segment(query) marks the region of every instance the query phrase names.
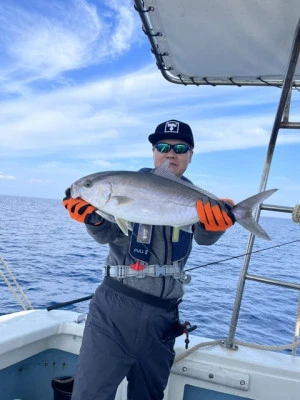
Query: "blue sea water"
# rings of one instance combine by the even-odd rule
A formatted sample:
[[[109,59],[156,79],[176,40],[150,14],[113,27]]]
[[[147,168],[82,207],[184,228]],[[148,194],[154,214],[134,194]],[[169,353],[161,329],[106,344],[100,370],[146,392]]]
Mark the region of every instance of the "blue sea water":
[[[59,200],[9,196],[0,196],[0,255],[11,270],[34,308],[43,308],[55,303],[64,302],[91,295],[102,280],[101,266],[105,261],[108,247],[97,244],[86,232],[84,225],[71,220]],[[214,246],[199,246],[195,244],[186,269],[198,267],[191,271],[192,281],[186,288],[186,293],[180,308],[181,318],[199,326],[194,335],[215,338],[227,338],[238,282],[249,233],[236,223]],[[236,339],[261,344],[287,344],[293,341],[297,313],[299,294],[298,290],[286,289],[276,286],[259,283],[247,280],[236,333]],[[273,240],[271,242],[256,238],[248,273],[299,284],[300,280],[300,225],[292,222],[291,218],[278,218],[262,217],[260,223]],[[0,314],[11,313],[22,309],[0,276]],[[84,312],[88,311],[88,302],[73,305],[66,308]],[[0,263],[0,275],[4,272],[4,268]]]

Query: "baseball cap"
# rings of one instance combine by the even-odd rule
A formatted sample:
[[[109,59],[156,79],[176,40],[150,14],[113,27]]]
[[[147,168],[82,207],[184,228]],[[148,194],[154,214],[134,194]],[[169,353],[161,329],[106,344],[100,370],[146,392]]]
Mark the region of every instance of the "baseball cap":
[[[176,139],[184,141],[189,144],[193,149],[194,145],[194,140],[192,131],[189,125],[183,122],[176,120],[169,120],[158,125],[154,133],[150,134],[148,138],[151,144],[155,144],[159,141],[166,139]]]

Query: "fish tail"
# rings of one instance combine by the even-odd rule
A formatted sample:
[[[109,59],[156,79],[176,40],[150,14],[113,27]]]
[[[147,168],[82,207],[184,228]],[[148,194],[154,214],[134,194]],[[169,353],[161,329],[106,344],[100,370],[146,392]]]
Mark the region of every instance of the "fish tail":
[[[259,193],[248,198],[242,201],[234,206],[231,211],[235,218],[236,222],[237,222],[246,229],[255,235],[263,239],[267,240],[271,240],[267,233],[263,229],[255,220],[252,214],[255,208],[259,205],[266,199],[272,195],[278,189],[271,189]]]

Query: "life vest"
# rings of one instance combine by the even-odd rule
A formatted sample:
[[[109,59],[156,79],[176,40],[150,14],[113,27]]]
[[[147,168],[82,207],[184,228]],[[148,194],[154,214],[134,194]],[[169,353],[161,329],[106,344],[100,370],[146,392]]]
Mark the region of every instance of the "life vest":
[[[150,259],[151,254],[155,254],[155,249],[152,253],[153,230],[158,229],[154,226],[146,225],[135,223],[133,227],[130,244],[129,252],[131,257],[144,263],[148,264]],[[193,234],[185,231],[179,230],[178,240],[172,240],[171,242],[172,260],[171,258],[172,263],[184,259],[189,253],[193,236]],[[144,236],[145,240],[141,240],[141,236],[143,236],[143,231],[148,230]],[[173,237],[174,228],[171,228],[171,236]],[[170,245],[166,244],[168,246]]]

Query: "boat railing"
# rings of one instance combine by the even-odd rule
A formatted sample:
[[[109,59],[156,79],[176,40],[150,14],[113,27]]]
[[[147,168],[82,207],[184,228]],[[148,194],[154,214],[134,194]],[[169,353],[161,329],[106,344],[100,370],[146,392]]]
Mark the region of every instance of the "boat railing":
[[[240,12],[246,12],[248,23],[252,18],[255,22],[258,17],[257,13],[266,11],[262,8],[255,9],[246,2],[235,2],[235,12],[228,12],[228,4],[219,3],[217,8],[212,5],[203,7],[204,1],[192,2],[191,12],[187,9],[181,14],[182,5],[179,0],[173,2],[170,10],[163,1],[159,0],[153,5],[149,0],[134,0],[136,10],[139,14],[143,25],[143,31],[147,36],[159,70],[164,78],[171,83],[186,85],[235,86],[271,86],[281,88],[281,94],[269,141],[259,189],[259,193],[266,190],[270,169],[278,135],[280,129],[300,129],[300,122],[290,122],[290,109],[293,93],[299,90],[300,85],[298,60],[300,49],[300,21],[298,17],[298,6],[296,2],[290,3],[288,7],[283,3],[274,5],[274,10],[268,9],[268,13],[274,12],[272,21],[280,20],[279,24],[269,24],[264,26],[265,41],[252,40],[253,31],[237,24],[235,18],[229,25],[230,15],[238,15],[237,6]],[[227,340],[214,341],[229,349],[236,349],[240,341],[235,340],[235,336],[246,280],[249,280],[299,291],[299,304],[294,339],[294,343],[287,348],[292,348],[294,354],[298,344],[300,321],[300,284],[292,283],[249,274],[248,269],[254,244],[255,236],[251,234],[247,242],[243,265],[241,270]],[[257,63],[243,64],[244,59],[238,55],[244,51],[237,51],[230,45],[238,38],[245,38],[247,45],[240,43],[240,48],[247,49],[255,45],[247,55],[248,60],[260,54],[264,43],[273,43],[275,49],[268,47],[265,52],[272,55],[268,63],[262,67]],[[293,207],[266,204],[262,204],[254,213],[254,218],[258,221],[262,210],[267,211],[292,214],[293,221],[300,223],[300,204]],[[206,31],[207,25],[201,23],[201,19],[206,22],[210,18],[210,26],[214,27],[214,22],[222,20],[224,26],[229,29],[224,43],[217,42],[213,39],[199,41],[199,37],[206,38],[212,33],[213,38],[218,37],[215,31]],[[225,63],[227,68],[223,68],[222,57],[216,57],[217,51],[224,53],[224,45],[227,51],[227,59],[231,60],[231,66]],[[285,71],[285,61],[273,69],[270,60],[277,61],[282,55],[289,60]],[[252,346],[281,350],[288,346],[262,346],[253,344]],[[238,73],[240,64],[247,67],[247,71],[242,71],[242,76]],[[280,55],[276,39],[280,34],[281,42]],[[249,64],[260,66],[256,71],[248,69]],[[293,34],[294,36],[291,48],[288,47]],[[188,52],[184,47],[183,43],[190,48]],[[186,29],[178,30],[178,24]],[[206,76],[208,70],[212,76]],[[279,72],[273,76],[272,71]],[[258,75],[263,71],[265,75]],[[246,36],[250,33],[250,39]]]
[[[290,108],[293,85],[294,76],[299,57],[300,49],[300,20],[299,20],[295,33],[286,74],[281,91],[281,94],[269,142],[259,190],[262,191],[266,189],[268,179],[273,155],[278,135],[280,129],[300,129],[300,122],[290,122]],[[286,288],[298,290],[300,295],[300,284],[296,284],[248,274],[248,267],[250,262],[255,236],[251,234],[248,241],[243,264],[239,279],[235,301],[233,309],[228,337],[225,343],[225,347],[235,349],[234,339],[246,280],[250,280],[262,283],[280,286]],[[263,204],[257,209],[255,217],[257,221],[260,215],[260,211],[263,210],[279,212],[292,213],[294,222],[300,222],[300,218],[298,210],[300,206],[296,206],[295,208]],[[295,332],[295,337],[299,337],[300,324],[298,320],[297,327],[297,332]]]

